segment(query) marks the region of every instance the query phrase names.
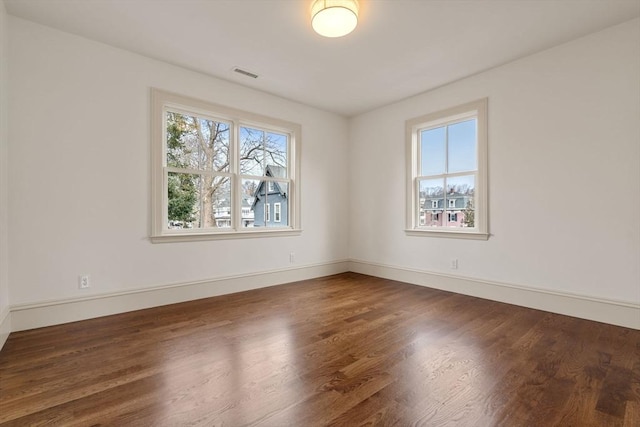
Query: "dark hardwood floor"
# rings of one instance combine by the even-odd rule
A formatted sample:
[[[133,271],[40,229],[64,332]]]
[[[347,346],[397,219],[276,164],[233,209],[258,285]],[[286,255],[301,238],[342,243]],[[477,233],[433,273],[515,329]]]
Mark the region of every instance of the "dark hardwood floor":
[[[358,426],[362,425],[435,426],[640,426],[640,331],[623,328],[351,273],[12,334],[0,354],[0,423],[4,425],[229,426]]]

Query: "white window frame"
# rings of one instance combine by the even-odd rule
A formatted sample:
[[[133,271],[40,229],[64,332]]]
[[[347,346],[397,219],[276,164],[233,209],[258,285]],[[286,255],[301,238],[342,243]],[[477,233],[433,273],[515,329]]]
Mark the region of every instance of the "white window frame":
[[[488,201],[488,98],[478,100],[444,110],[432,113],[405,121],[406,143],[407,180],[406,234],[412,236],[442,237],[485,240],[489,238]],[[462,228],[434,227],[420,224],[419,214],[420,210],[420,203],[418,183],[420,177],[418,176],[420,157],[419,132],[428,128],[433,128],[451,124],[476,117],[477,129],[477,169],[475,173],[475,228]]]
[[[455,208],[455,199],[451,198],[452,199],[448,199],[449,203],[449,208]]]
[[[301,126],[298,124],[240,110],[152,88],[151,95],[151,219],[150,241],[156,243],[205,240],[298,235],[302,232],[300,214],[300,160]],[[221,229],[212,228],[202,229],[172,229],[168,227],[167,210],[168,201],[167,186],[168,169],[166,163],[166,111],[178,111],[213,118],[230,124],[230,138],[231,164],[229,172],[222,174],[232,176],[232,227]],[[242,179],[255,179],[261,181],[269,181],[271,177],[240,175],[238,160],[239,147],[238,140],[240,126],[248,126],[288,135],[288,177],[277,179],[288,184],[288,225],[280,227],[242,227],[242,204],[241,183]]]
[[[274,222],[279,223],[281,222],[281,203],[274,203]]]
[[[271,221],[270,216],[270,203],[266,203],[264,206],[264,219],[265,225]]]

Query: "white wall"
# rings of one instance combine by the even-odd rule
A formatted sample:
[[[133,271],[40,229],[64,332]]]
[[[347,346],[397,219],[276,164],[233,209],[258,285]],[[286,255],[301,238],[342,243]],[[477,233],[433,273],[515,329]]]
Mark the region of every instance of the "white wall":
[[[348,124],[345,118],[237,85],[114,48],[10,16],[10,130],[11,150],[9,199],[10,205],[10,297],[12,306],[203,280],[347,260],[347,226],[348,214],[346,153]],[[302,124],[302,235],[294,237],[157,244],[149,243],[150,201],[150,86],[236,108]],[[90,274],[92,286],[87,292],[76,289],[78,274]],[[289,263],[289,252],[295,252],[295,265]]]
[[[471,278],[582,296],[615,300],[636,304],[640,303],[640,86],[640,21],[637,19],[354,118],[350,127],[350,257],[366,263]],[[409,237],[405,235],[405,156],[404,123],[407,119],[482,98],[489,97],[489,160],[490,238],[487,242],[439,238]],[[449,270],[449,260],[459,258],[459,270]]]
[[[7,90],[8,86],[7,65],[8,60],[7,49],[8,40],[7,17],[4,2],[0,2],[0,349],[4,343],[11,329],[9,313],[8,262],[8,143],[7,120]]]

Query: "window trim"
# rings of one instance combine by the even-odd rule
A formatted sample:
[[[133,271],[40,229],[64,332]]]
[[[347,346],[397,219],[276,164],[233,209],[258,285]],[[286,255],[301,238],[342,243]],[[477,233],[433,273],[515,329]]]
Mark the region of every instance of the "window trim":
[[[490,235],[489,231],[488,206],[488,98],[483,98],[478,100],[443,110],[410,119],[405,122],[407,186],[406,191],[406,235],[411,236],[440,237],[483,240],[487,240]],[[473,117],[477,117],[477,157],[476,208],[476,215],[477,227],[472,229],[458,228],[428,228],[421,226],[416,203],[420,203],[417,189],[418,163],[418,131],[428,127],[435,127]]]
[[[262,237],[288,236],[301,234],[301,194],[300,187],[301,135],[301,126],[295,123],[244,111],[173,93],[151,87],[151,202],[150,241],[156,243]],[[288,162],[289,176],[287,180],[289,185],[288,200],[289,208],[288,225],[281,227],[268,227],[242,228],[241,214],[242,204],[233,202],[236,209],[232,209],[232,215],[237,216],[235,223],[237,228],[172,230],[165,225],[167,200],[165,174],[167,169],[165,164],[166,160],[165,149],[166,139],[165,108],[227,121],[231,124],[231,133],[236,141],[240,126],[255,126],[262,129],[285,133],[290,137],[289,145]],[[236,177],[236,183],[232,189],[232,200],[241,200],[240,182],[243,176],[238,172],[228,173]],[[234,145],[232,161],[237,157],[238,145]],[[226,171],[218,173],[227,175]]]

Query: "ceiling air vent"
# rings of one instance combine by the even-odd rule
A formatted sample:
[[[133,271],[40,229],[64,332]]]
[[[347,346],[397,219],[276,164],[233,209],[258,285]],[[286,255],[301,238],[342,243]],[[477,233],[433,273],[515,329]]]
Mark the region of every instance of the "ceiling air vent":
[[[249,71],[236,67],[234,67],[233,70],[235,72],[241,74],[245,76],[250,77],[255,79],[258,78],[258,75]]]

